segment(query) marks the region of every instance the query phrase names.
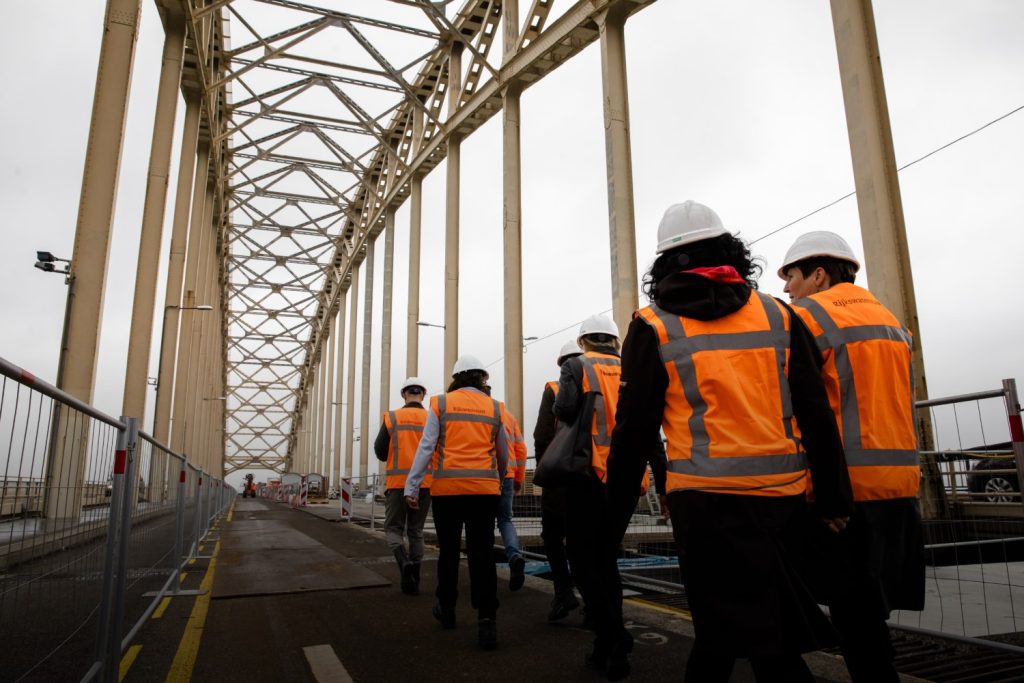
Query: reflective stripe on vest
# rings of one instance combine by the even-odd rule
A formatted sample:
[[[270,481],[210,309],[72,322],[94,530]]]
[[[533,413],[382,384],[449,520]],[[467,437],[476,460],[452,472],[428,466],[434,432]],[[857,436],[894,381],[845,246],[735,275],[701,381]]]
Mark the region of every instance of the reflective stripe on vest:
[[[385,472],[385,487],[389,489],[404,488],[406,478],[415,455],[416,449],[424,428],[427,413],[423,408],[403,408],[386,412],[384,421],[389,435],[390,447]],[[429,467],[420,488],[431,488],[431,473]],[[414,438],[409,438],[408,434],[413,434]]]
[[[857,397],[855,377],[848,346],[854,343],[868,341],[885,341],[906,344],[909,352],[912,346],[911,336],[905,328],[882,324],[860,325],[840,328],[818,300],[811,298],[798,299],[795,304],[805,309],[822,329],[822,334],[816,336],[817,345],[822,352],[832,348],[834,362],[839,384],[843,442],[848,467],[906,467],[919,465],[919,455],[916,447],[911,449],[871,449],[863,447],[861,413]],[[912,370],[908,363],[911,406],[908,414],[913,415],[914,380]]]
[[[447,410],[447,394],[441,394],[437,399],[439,423],[439,436],[437,446],[437,463],[433,475],[434,479],[461,478],[498,479],[497,462],[497,449],[496,442],[498,431],[501,427],[501,404],[498,400],[490,399],[493,406],[493,415],[489,416],[463,413],[452,413]],[[491,460],[491,467],[487,469],[445,469],[445,445],[448,424],[456,422],[479,423],[491,425],[490,446],[489,453]]]
[[[611,446],[611,430],[608,423],[607,406],[607,401],[603,391],[594,366],[601,365],[621,367],[621,362],[620,358],[604,357],[594,357],[584,354],[579,356],[586,381],[583,388],[585,392],[593,392],[601,395],[603,399],[595,401],[595,419],[597,431],[593,436],[595,444],[601,446]]]
[[[663,325],[668,340],[662,341],[659,336],[661,358],[664,363],[674,365],[685,398],[691,410],[687,425],[691,439],[689,458],[668,458],[668,472],[703,478],[750,477],[793,475],[793,479],[764,486],[701,486],[693,488],[708,490],[750,490],[788,486],[799,481],[805,476],[806,456],[800,449],[799,440],[793,429],[792,403],[786,369],[790,335],[781,308],[771,297],[755,291],[768,322],[768,330],[712,333],[688,336],[680,317],[653,304],[649,309]],[[711,443],[706,424],[707,402],[701,393],[695,366],[694,354],[704,351],[737,351],[774,349],[783,430],[786,440],[792,442],[792,451],[787,453],[770,453],[723,457],[711,457]]]

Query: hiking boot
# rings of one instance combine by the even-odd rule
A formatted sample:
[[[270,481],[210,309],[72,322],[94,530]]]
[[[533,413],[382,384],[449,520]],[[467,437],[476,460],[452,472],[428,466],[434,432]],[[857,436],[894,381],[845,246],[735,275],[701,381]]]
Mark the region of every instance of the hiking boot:
[[[509,589],[514,592],[520,590],[524,584],[525,580],[525,561],[522,555],[515,555],[509,562],[510,572],[509,585]]]
[[[432,616],[446,629],[454,629],[456,626],[454,608],[448,609],[447,610],[443,608],[439,599],[436,599],[432,608]]]
[[[491,618],[483,618],[478,621],[478,643],[481,648],[487,650],[493,650],[497,648],[497,632],[495,619]]]
[[[579,607],[579,602],[571,590],[565,593],[556,595],[551,602],[551,608],[547,618],[549,622],[553,622],[563,619],[573,610]]]
[[[416,579],[416,568],[418,567],[411,562],[407,562],[402,568],[401,577],[401,589],[404,594],[409,595],[419,595],[418,582]]]

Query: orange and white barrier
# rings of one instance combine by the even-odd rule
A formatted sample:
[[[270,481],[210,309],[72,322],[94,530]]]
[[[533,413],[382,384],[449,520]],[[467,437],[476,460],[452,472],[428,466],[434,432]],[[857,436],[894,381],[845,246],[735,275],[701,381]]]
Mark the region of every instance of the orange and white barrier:
[[[343,478],[341,481],[340,502],[341,519],[351,519],[352,515],[352,483],[350,478]]]
[[[299,491],[299,500],[298,507],[307,507],[308,495],[308,483],[307,476],[303,475],[301,478],[300,490]]]

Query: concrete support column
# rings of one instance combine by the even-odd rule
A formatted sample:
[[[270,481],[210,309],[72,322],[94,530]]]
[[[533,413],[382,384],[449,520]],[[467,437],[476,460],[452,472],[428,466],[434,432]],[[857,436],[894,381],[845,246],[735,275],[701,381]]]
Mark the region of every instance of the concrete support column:
[[[184,17],[171,15],[167,18],[162,63],[157,95],[146,192],[142,220],[131,324],[127,356],[122,414],[144,420],[145,412],[149,356],[152,337],[156,289],[172,148],[185,37]]]
[[[392,328],[393,271],[394,251],[394,212],[388,211],[386,215],[383,288],[382,297],[380,390],[378,415],[382,415],[390,408],[391,372]],[[383,463],[379,463],[379,471],[383,474]],[[369,444],[369,433],[366,437]]]
[[[200,175],[205,178],[208,159],[208,147],[196,150],[201,104],[197,95],[186,96],[186,108],[177,182],[165,296],[165,304],[162,317],[160,353],[157,383],[155,412],[152,433],[155,440],[165,445],[169,443],[169,429],[178,325],[177,308],[180,304],[181,298],[193,176]]]
[[[897,170],[871,0],[832,0],[831,6],[853,167],[864,254],[872,293],[913,332],[913,352],[912,361],[918,400],[926,399],[928,395],[919,322]],[[945,494],[937,464],[931,459],[924,459],[925,485],[922,489],[922,508],[926,518],[942,515]],[[933,451],[930,417],[924,412],[918,422],[918,437],[922,450]]]
[[[197,317],[191,317],[192,329],[187,366],[188,370],[183,446],[186,451],[199,457],[208,472],[212,471],[212,463],[204,448],[203,417],[207,404],[212,397],[209,393],[209,355],[208,342],[213,320],[213,311],[203,312]],[[216,258],[215,236],[211,225],[214,206],[214,188],[208,185],[203,214],[201,247],[194,298],[196,305],[210,305],[213,274]]]
[[[613,318],[624,335],[633,314],[639,307],[633,187],[624,28],[626,12],[624,7],[605,13],[600,22],[606,153],[608,180],[610,251],[613,303]]]
[[[320,471],[327,480],[327,487],[333,484],[332,466],[333,462],[332,448],[333,436],[335,432],[334,422],[335,408],[333,404],[335,400],[334,382],[336,370],[335,318],[329,317],[327,337],[324,341],[327,356],[326,369],[323,413],[324,419],[323,439],[321,444],[322,452],[322,465]]]
[[[460,151],[461,139],[454,130],[450,130],[447,146],[445,261],[445,302],[444,379],[449,378],[458,355],[459,307],[459,267]],[[462,43],[454,42],[450,46],[448,84],[448,119],[451,120],[458,107],[462,84],[461,66]]]
[[[340,491],[341,463],[342,408],[344,395],[343,388],[345,336],[346,298],[346,292],[339,294],[338,310],[335,320],[336,350],[336,380],[334,396],[334,422],[333,449],[331,469],[331,475]]]
[[[141,5],[141,0],[108,0],[105,16],[74,246],[71,260],[69,280],[74,285],[74,295],[68,297],[65,335],[66,347],[62,347],[58,364],[57,386],[85,403],[92,403],[110,237],[113,219],[124,129]],[[78,517],[81,504],[81,486],[88,446],[88,424],[80,419],[72,421],[67,411],[60,411],[50,447],[47,468],[46,516],[53,520]]]
[[[350,270],[351,283],[349,288],[351,300],[349,315],[349,340],[348,371],[346,417],[346,447],[342,470],[342,476],[351,477],[353,472],[354,452],[354,424],[355,386],[357,347],[356,337],[358,332],[357,326],[358,318],[358,286],[359,266],[353,266]]]
[[[190,365],[194,320],[198,274],[205,237],[209,232],[204,219],[204,209],[207,197],[206,184],[207,170],[204,165],[201,179],[198,172],[193,190],[193,203],[190,223],[182,306],[183,310],[180,318],[177,361],[175,365],[175,373],[172,426],[170,443],[173,450],[180,451],[185,445],[185,432],[189,389],[188,382]]]
[[[504,120],[503,176],[504,190],[504,254],[505,386],[505,402],[512,414],[522,423],[523,419],[523,342],[521,220],[521,186],[520,127],[520,95],[516,86],[511,86],[504,95],[503,115]]]
[[[374,276],[374,264],[375,240],[367,239],[366,246],[364,293],[363,352],[362,356],[360,426],[360,476],[369,477],[368,460],[370,438],[368,439],[370,403],[370,382],[372,354],[372,319]]]
[[[416,174],[410,182],[410,223],[409,246],[409,272],[407,310],[407,343],[406,376],[416,376],[418,372],[419,312],[421,229],[422,209],[422,176]]]

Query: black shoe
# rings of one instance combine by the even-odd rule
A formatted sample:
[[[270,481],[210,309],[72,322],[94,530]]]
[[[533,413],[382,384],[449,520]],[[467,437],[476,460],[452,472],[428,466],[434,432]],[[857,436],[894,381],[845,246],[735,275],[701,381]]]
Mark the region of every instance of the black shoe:
[[[573,610],[579,607],[579,603],[571,590],[563,594],[555,596],[551,603],[551,609],[547,618],[549,622],[557,621],[563,619]]]
[[[487,650],[493,650],[497,648],[497,632],[495,619],[491,618],[485,618],[478,621],[478,643],[481,648]]]
[[[514,592],[522,588],[525,581],[525,559],[520,555],[515,555],[509,562],[510,570],[509,589]]]
[[[448,629],[454,629],[456,626],[454,610],[455,609],[445,610],[442,606],[439,599],[436,598],[432,609],[432,614],[437,621],[439,621],[443,628]]]
[[[412,568],[411,570],[413,583],[415,591],[413,594],[417,595],[419,594],[420,574],[420,568],[421,566],[419,562],[413,562],[411,566]]]
[[[409,595],[418,595],[419,592],[416,580],[415,582],[414,569],[414,565],[410,562],[402,566],[401,579],[401,589],[404,594]]]

